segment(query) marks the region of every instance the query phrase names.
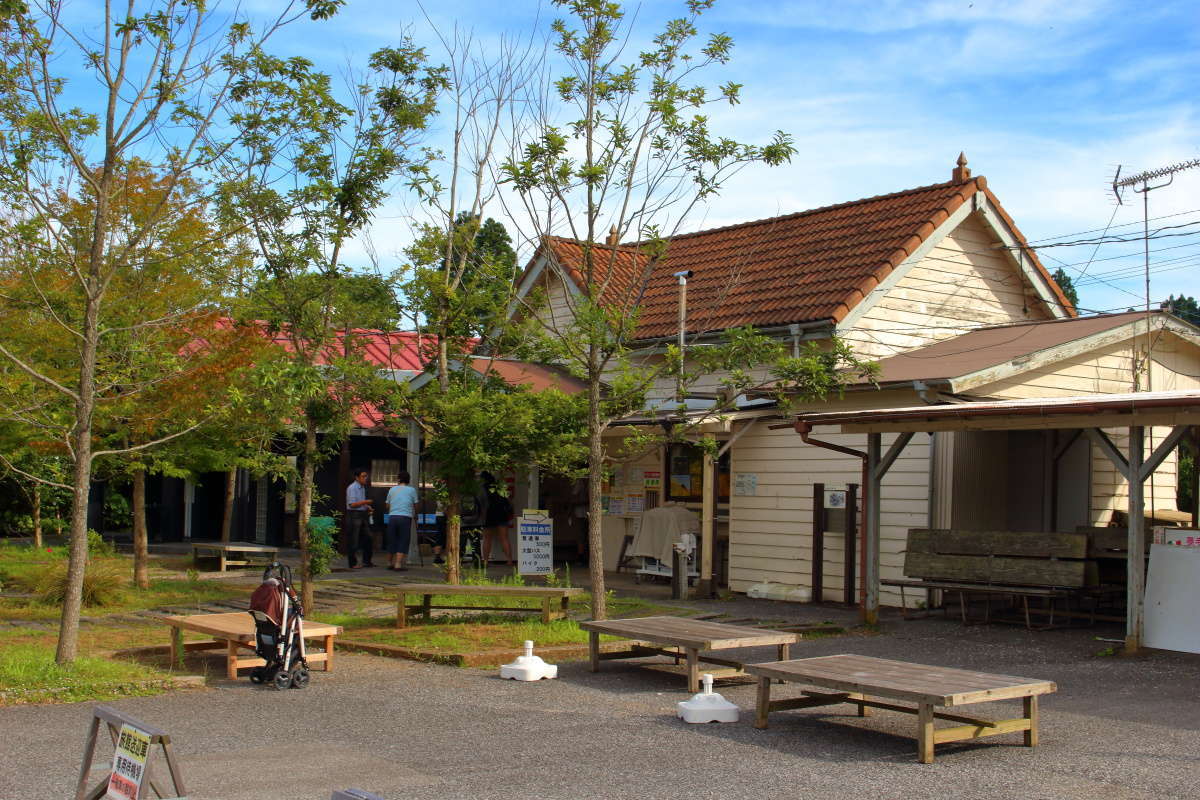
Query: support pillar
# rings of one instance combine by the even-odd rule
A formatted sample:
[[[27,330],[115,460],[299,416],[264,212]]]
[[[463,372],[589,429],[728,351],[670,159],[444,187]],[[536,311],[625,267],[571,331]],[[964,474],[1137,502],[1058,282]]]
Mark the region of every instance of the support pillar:
[[[699,575],[697,589],[700,598],[709,598],[715,596],[715,581],[713,577],[713,558],[716,532],[715,517],[716,498],[719,490],[716,479],[716,462],[709,452],[705,450],[703,457],[701,530]]]
[[[415,421],[410,421],[408,435],[405,443],[406,457],[406,470],[410,475],[410,486],[417,490],[418,494],[417,515],[422,512],[424,499],[421,495],[421,478],[420,473],[421,461],[420,457],[421,449],[421,429]],[[416,534],[418,520],[414,520],[414,529],[413,534],[410,538],[410,546],[407,558],[407,563],[415,563],[420,559],[419,538]]]
[[[865,548],[866,568],[863,576],[866,592],[866,597],[863,609],[863,623],[870,625],[877,624],[879,608],[880,552],[880,496],[882,473],[880,469],[881,451],[881,433],[876,433],[868,433],[867,463],[868,483],[863,501],[866,513]]]
[[[1129,502],[1127,552],[1127,627],[1125,651],[1132,654],[1140,649],[1143,629],[1144,615],[1145,562],[1144,553],[1145,532],[1144,527],[1145,514],[1143,465],[1144,453],[1144,427],[1137,426],[1129,429],[1128,461],[1129,469]]]

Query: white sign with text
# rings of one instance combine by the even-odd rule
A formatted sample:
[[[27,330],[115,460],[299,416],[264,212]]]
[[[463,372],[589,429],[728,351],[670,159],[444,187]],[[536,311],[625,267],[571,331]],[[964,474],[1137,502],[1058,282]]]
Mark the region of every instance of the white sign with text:
[[[546,575],[553,572],[553,522],[546,510],[526,509],[518,519],[518,573],[524,575]]]

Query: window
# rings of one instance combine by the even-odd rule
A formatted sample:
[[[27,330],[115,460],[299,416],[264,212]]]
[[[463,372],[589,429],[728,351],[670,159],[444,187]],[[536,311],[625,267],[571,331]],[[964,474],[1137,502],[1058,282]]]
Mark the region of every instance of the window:
[[[703,462],[703,451],[696,446],[684,444],[673,444],[668,447],[667,458],[667,476],[666,497],[667,501],[692,502],[702,502]],[[730,454],[727,452],[718,459],[716,467],[718,486],[718,502],[728,502],[730,491]]]
[[[371,459],[369,479],[372,485],[394,485],[398,483],[399,472],[401,471],[400,460],[394,459]]]

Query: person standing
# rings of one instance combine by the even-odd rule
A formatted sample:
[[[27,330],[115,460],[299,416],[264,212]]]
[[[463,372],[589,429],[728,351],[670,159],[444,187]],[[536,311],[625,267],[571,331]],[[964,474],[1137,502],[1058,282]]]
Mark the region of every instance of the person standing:
[[[372,502],[367,495],[368,471],[361,469],[354,472],[354,480],[346,489],[347,543],[347,556],[349,569],[358,569],[356,554],[361,548],[363,565],[368,568],[372,567],[373,544],[370,529],[370,518],[372,511]]]
[[[508,526],[513,517],[513,508],[511,502],[497,491],[495,479],[491,475],[484,473],[486,496],[484,507],[482,554],[485,569],[490,560],[490,556],[495,542],[499,541],[509,567],[514,565],[508,533]]]
[[[389,570],[406,571],[405,560],[410,548],[412,526],[418,500],[417,490],[408,484],[411,479],[408,471],[401,471],[398,476],[398,483],[389,490],[386,500],[385,509],[388,514],[386,544],[390,557]]]

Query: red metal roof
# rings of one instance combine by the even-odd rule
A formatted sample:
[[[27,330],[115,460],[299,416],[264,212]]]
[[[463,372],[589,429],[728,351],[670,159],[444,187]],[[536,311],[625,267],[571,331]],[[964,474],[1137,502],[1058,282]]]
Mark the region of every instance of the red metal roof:
[[[688,284],[688,331],[693,333],[722,330],[743,325],[768,326],[825,320],[839,321],[937,229],[953,212],[977,193],[984,193],[1021,242],[1021,235],[980,176],[931,185],[798,213],[671,237],[665,255],[652,263],[633,245],[596,245],[595,283],[613,271],[603,301],[642,306],[635,338],[644,339],[670,335],[677,330],[678,287],[672,273],[690,269],[694,273]],[[578,286],[583,287],[583,244],[574,240],[548,236],[544,242],[551,255]],[[1041,273],[1069,314],[1074,310],[1030,249],[1029,262]]]
[[[553,388],[572,396],[586,391],[587,384],[563,369],[554,366],[530,362],[480,357],[471,359],[471,366],[482,375],[486,372],[514,386],[524,386],[535,392]]]

